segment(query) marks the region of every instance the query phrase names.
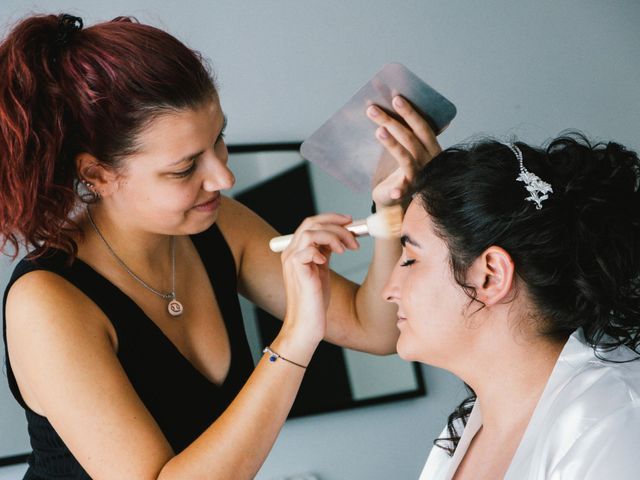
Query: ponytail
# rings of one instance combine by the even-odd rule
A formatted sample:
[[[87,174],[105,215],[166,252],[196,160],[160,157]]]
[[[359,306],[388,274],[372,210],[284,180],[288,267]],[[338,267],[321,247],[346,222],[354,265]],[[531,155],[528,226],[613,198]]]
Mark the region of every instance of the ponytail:
[[[71,243],[65,234],[71,227],[66,220],[76,201],[72,160],[65,148],[68,133],[66,95],[60,81],[60,69],[64,49],[67,45],[61,42],[63,20],[56,15],[30,17],[17,25],[0,46],[0,111],[0,250],[5,251],[8,243],[13,249],[13,258],[17,255],[21,244],[37,247],[43,243],[75,252],[75,244]]]

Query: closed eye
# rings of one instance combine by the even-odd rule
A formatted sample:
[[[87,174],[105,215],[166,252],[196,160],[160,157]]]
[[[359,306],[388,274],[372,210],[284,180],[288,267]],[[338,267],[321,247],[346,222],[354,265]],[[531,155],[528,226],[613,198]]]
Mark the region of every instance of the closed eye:
[[[215,144],[217,144],[222,140],[225,138],[225,133],[228,123],[228,121],[226,115],[224,117],[223,125],[221,129],[220,133],[215,142]]]
[[[408,259],[406,260],[399,265],[402,267],[406,267],[410,266],[414,264],[416,260],[414,259]]]
[[[179,172],[175,172],[171,175],[177,178],[181,178],[185,177],[189,175],[194,171],[196,166],[196,162],[194,160],[191,165],[188,169]]]

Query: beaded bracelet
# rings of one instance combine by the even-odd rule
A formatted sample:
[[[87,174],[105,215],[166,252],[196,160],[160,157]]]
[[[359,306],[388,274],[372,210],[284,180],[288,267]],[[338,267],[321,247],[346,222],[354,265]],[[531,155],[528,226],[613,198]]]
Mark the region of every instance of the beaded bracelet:
[[[274,362],[279,359],[283,360],[306,370],[307,366],[302,365],[286,358],[274,351],[268,346],[266,346],[263,351],[263,355],[265,353],[269,353],[269,360],[270,362]]]

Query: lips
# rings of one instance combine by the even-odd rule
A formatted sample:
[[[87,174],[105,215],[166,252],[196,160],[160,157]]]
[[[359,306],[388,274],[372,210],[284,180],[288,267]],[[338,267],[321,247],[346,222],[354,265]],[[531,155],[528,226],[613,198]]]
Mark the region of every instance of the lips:
[[[202,203],[195,205],[194,209],[195,208],[207,206],[216,201],[220,198],[220,194],[218,191],[215,195],[208,200]]]

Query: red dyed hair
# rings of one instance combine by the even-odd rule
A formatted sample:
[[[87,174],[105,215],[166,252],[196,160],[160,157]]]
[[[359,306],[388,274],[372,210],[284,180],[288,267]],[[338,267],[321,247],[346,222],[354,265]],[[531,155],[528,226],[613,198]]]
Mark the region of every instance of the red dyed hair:
[[[75,161],[76,154],[87,152],[109,167],[117,169],[125,156],[136,151],[136,135],[154,118],[160,114],[186,108],[194,108],[212,99],[216,92],[214,81],[201,56],[164,31],[123,17],[72,32],[64,42],[60,41],[62,15],[31,16],[17,24],[0,45],[0,202],[0,250],[5,253],[8,244],[14,247],[14,259],[21,244],[41,252],[51,247],[60,248],[74,256],[78,250],[72,234],[80,230],[69,216],[79,202]]]

